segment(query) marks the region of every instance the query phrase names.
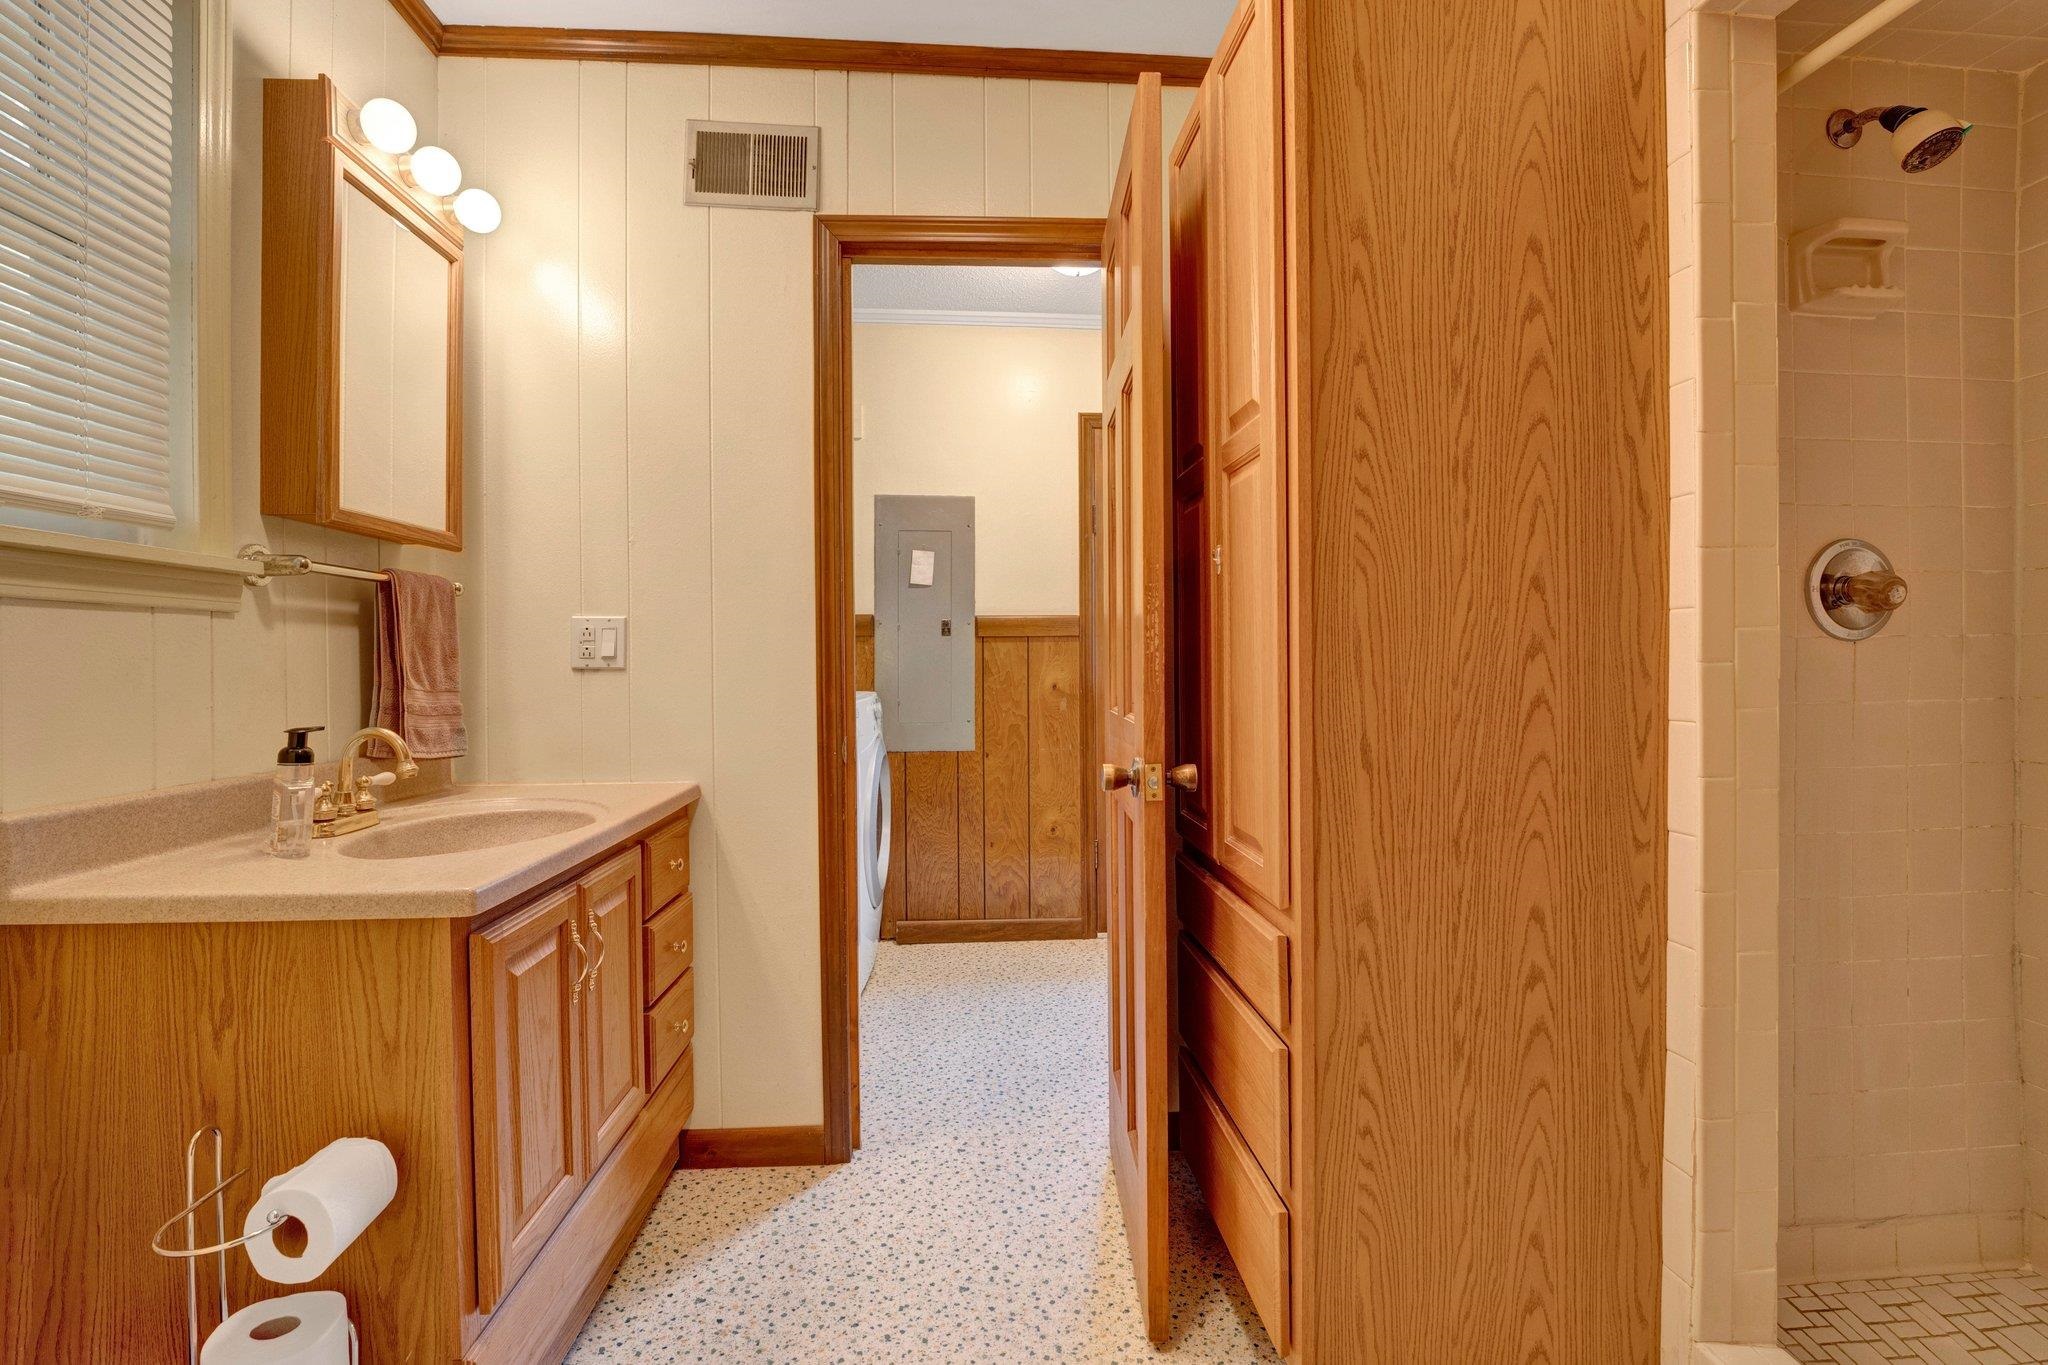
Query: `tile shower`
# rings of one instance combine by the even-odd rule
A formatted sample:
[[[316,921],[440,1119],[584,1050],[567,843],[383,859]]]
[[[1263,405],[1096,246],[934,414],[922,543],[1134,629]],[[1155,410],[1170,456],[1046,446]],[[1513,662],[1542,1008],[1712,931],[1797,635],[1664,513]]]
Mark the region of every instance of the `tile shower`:
[[[1666,0],[1671,282],[1671,684],[1663,1352],[1670,1365],[1744,1359],[1775,1343],[1802,1359],[2037,1359],[2032,1311],[2048,1282],[1996,1271],[2048,1265],[2048,23],[2048,0],[1923,0],[1917,22],[1944,35],[1889,30],[1778,96],[1778,69],[1870,6],[1867,0]],[[1843,217],[1903,222],[1902,297],[1871,318],[1847,319],[1791,309],[1785,240]],[[1804,580],[1817,549],[1843,536],[1875,541],[1908,581],[1912,595],[1884,632],[1856,644],[1826,638],[1808,615]],[[1955,157],[1909,177],[1880,129],[1852,151],[1827,145],[1828,113],[1902,103],[1943,108],[1977,124]],[[1951,1302],[1963,1346],[1934,1331]]]
[[[1779,110],[1780,219],[1785,236],[1845,216],[1905,222],[1903,308],[1860,319],[1789,310],[1780,313],[1781,943],[1780,1277],[1786,1281],[2015,1264],[2025,1258],[2028,1185],[2015,950],[2021,875],[2017,762],[2022,703],[2023,492],[2016,476],[2016,263],[2020,241],[2021,78],[2013,74],[1854,58],[1834,64],[1786,93]],[[1855,644],[1828,638],[1815,626],[1804,601],[1807,562],[1823,544],[1850,535],[1876,543],[1911,584],[1911,599],[1880,634]],[[1960,152],[1929,172],[1907,176],[1881,136],[1844,152],[1824,135],[1828,111],[1904,102],[1964,111],[1977,125]],[[2037,113],[2048,80],[2030,86]]]

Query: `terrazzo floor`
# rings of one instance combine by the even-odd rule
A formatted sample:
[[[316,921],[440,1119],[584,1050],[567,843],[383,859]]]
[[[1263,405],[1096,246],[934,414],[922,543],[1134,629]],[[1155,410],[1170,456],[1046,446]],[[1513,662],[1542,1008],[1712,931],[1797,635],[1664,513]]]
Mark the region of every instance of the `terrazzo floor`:
[[[1941,1365],[2017,1365],[2021,1362],[2048,1362],[2048,1278],[2025,1270],[1992,1270],[1967,1273],[1804,1284],[1784,1287],[1780,1299],[1780,1341],[1797,1361],[1884,1365],[1890,1362],[1935,1362]]]
[[[572,1350],[570,1361],[987,1362],[1131,1360],[1168,1354],[1181,1363],[1277,1360],[1184,1167],[1175,1159],[1170,1342],[1156,1350],[1144,1335],[1106,1151],[1106,945],[1099,941],[902,947],[885,942],[861,1007],[862,1147],[844,1167],[677,1172]]]

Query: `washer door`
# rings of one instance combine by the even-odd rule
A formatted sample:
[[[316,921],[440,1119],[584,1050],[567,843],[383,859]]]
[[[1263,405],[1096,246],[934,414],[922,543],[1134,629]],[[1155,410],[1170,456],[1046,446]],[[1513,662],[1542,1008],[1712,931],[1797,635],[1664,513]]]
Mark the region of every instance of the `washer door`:
[[[870,816],[864,823],[873,840],[872,846],[861,848],[859,855],[862,896],[869,906],[880,906],[886,885],[891,847],[892,796],[886,754],[878,745],[869,773],[868,790],[860,794],[863,810]]]

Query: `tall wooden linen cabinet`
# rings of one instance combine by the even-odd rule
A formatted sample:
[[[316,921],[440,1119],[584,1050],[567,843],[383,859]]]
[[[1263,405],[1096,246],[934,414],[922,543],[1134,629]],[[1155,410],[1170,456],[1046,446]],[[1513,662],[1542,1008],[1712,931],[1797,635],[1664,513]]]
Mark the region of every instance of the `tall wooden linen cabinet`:
[[[1170,153],[1174,763],[1197,765],[1199,784],[1175,795],[1180,1144],[1275,1345],[1295,1361],[1648,1362],[1658,1353],[1664,946],[1663,850],[1668,457],[1661,5],[1459,0],[1428,6],[1243,0]]]

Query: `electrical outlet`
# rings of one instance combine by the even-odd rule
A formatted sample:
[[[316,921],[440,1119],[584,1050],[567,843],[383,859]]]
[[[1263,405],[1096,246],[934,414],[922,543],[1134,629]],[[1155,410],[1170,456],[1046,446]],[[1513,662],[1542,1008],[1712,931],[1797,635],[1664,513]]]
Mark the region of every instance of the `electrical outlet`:
[[[626,616],[574,616],[572,620],[572,668],[581,671],[606,671],[623,670],[626,666]]]

